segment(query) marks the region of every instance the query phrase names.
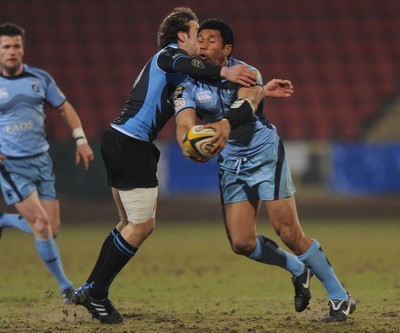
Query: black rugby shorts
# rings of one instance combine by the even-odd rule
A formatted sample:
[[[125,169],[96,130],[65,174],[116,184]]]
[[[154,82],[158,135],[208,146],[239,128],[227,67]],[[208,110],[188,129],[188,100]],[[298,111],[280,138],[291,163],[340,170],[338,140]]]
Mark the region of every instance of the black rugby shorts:
[[[128,136],[116,130],[111,128],[104,133],[101,144],[101,153],[107,171],[108,183],[111,186],[119,189],[142,188],[150,188],[158,186],[157,165],[160,156],[160,152],[156,146],[152,143],[139,140]]]

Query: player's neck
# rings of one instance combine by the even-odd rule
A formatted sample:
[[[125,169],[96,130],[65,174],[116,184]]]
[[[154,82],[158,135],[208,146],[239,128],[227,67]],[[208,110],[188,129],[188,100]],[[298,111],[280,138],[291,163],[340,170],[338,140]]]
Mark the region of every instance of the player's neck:
[[[17,76],[21,74],[22,74],[23,70],[23,66],[22,64],[16,69],[9,69],[1,68],[0,66],[0,71],[2,76],[6,77],[10,77]]]

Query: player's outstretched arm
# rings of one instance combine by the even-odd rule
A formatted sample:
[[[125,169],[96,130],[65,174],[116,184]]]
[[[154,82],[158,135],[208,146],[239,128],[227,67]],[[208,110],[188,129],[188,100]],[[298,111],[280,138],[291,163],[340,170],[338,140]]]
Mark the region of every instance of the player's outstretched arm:
[[[84,166],[85,170],[88,170],[89,166],[89,162],[94,159],[94,155],[92,150],[89,145],[82,127],[81,121],[78,115],[72,105],[67,101],[58,109],[60,114],[65,122],[72,132],[72,136],[73,136],[76,142],[75,163],[79,164],[82,159]]]
[[[267,83],[263,88],[265,97],[290,97],[294,92],[294,88],[292,82],[288,80],[280,79],[273,79]]]

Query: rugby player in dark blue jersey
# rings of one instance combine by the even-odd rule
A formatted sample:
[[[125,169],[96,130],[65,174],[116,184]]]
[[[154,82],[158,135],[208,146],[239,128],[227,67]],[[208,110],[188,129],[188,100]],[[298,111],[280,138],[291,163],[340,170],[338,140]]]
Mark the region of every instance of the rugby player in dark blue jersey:
[[[229,67],[210,64],[193,55],[198,55],[197,31],[199,26],[197,17],[190,8],[180,7],[174,9],[161,23],[158,33],[158,44],[160,49],[148,62],[137,77],[124,108],[120,114],[110,125],[103,137],[101,145],[101,152],[107,171],[109,184],[119,213],[120,221],[103,243],[98,259],[90,275],[82,286],[75,291],[72,302],[85,306],[92,316],[104,323],[115,324],[121,323],[123,319],[108,297],[111,283],[121,270],[136,253],[141,245],[154,229],[158,190],[157,165],[160,153],[153,143],[161,129],[174,114],[174,107],[168,100],[177,87],[188,75],[201,79],[219,80],[223,78],[244,86],[255,85],[256,76],[244,65]]]
[[[64,302],[69,303],[73,290],[71,283],[64,274],[59,250],[54,239],[58,233],[60,225],[60,210],[55,188],[55,180],[51,158],[48,153],[49,144],[46,138],[45,123],[44,102],[57,109],[71,131],[77,145],[76,150],[76,163],[83,161],[85,169],[88,169],[89,163],[93,158],[93,153],[86,139],[80,119],[72,106],[57,86],[53,79],[46,71],[23,64],[25,33],[22,28],[10,23],[0,25],[0,183],[4,199],[8,205],[14,205],[20,215],[0,213],[0,230],[5,227],[16,227],[26,232],[34,234],[37,251],[58,283]]]
[[[213,140],[216,146],[215,150],[220,152],[218,157],[220,185],[225,227],[233,251],[261,263],[279,266],[292,273],[292,279],[295,289],[295,310],[300,312],[306,309],[311,297],[309,287],[311,272],[321,281],[329,297],[330,314],[322,321],[327,322],[343,321],[355,310],[356,304],[337,278],[318,241],[306,235],[302,230],[297,213],[294,195],[295,189],[285,155],[284,146],[278,135],[277,130],[264,116],[262,100],[263,96],[286,96],[286,85],[291,86],[290,81],[272,80],[263,88],[260,74],[257,85],[250,87],[242,87],[223,80],[219,82],[207,83],[188,77],[180,86],[174,95],[174,102],[176,110],[177,140],[181,144],[184,155],[192,158],[182,145],[181,139],[190,127],[195,125],[197,116],[218,132]],[[231,57],[234,44],[234,36],[231,27],[223,21],[216,19],[210,19],[202,23],[199,28],[198,38],[200,49],[200,57],[204,60],[220,66],[233,66],[242,62]],[[257,215],[262,203],[266,206],[273,229],[283,242],[295,255],[281,249],[274,241],[256,232]],[[254,67],[248,66],[251,70],[258,73]]]

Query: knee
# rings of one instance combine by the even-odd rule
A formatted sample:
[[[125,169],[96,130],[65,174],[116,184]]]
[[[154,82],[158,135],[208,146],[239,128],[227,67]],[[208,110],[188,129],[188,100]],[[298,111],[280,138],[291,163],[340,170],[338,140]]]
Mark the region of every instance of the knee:
[[[154,217],[144,223],[136,224],[131,222],[126,226],[122,229],[121,234],[122,236],[128,243],[137,248],[151,235],[155,228],[155,222]]]
[[[231,246],[232,251],[237,254],[246,256],[250,256],[254,251],[256,247],[256,239],[252,240],[244,239],[236,238],[238,239],[232,239],[230,240]]]
[[[53,233],[50,226],[49,221],[43,217],[39,217],[35,218],[32,225],[31,225],[34,235],[42,239],[48,239]]]
[[[121,220],[116,226],[116,228],[119,232],[129,224],[127,223],[129,223],[127,219],[121,219]]]
[[[143,240],[143,241],[149,237],[153,232],[155,228],[155,220],[153,219],[151,219],[147,221],[147,222],[139,224],[135,224],[133,225],[136,233],[140,236],[138,237]],[[132,223],[129,224],[132,225]]]

